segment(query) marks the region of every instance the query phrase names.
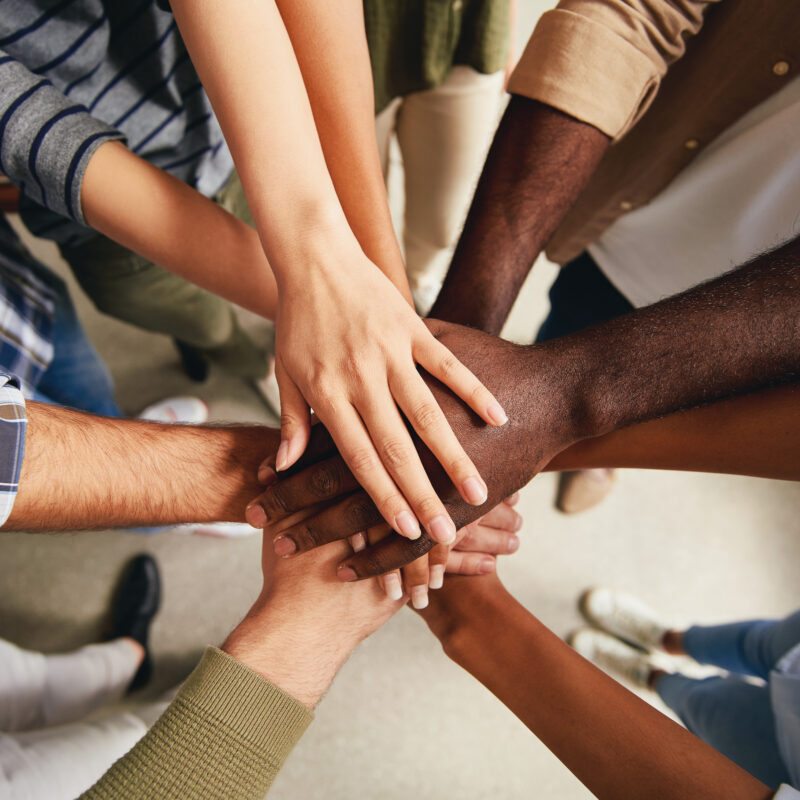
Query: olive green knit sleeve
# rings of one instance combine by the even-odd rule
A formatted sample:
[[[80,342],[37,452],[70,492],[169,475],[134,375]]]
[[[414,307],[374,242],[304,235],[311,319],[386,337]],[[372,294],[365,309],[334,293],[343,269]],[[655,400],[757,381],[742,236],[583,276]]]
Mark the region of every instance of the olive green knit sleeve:
[[[80,797],[89,800],[144,800],[148,798],[179,798],[183,800],[262,800],[287,756],[313,719],[311,712],[296,700],[220,650],[208,648],[199,664],[186,681],[173,701],[147,734],[123,757],[117,761],[95,785]]]

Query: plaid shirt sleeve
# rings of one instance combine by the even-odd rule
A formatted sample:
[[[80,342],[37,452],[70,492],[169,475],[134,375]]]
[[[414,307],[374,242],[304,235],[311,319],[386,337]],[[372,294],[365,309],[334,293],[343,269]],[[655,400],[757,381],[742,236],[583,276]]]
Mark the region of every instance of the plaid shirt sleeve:
[[[0,526],[4,524],[10,515],[18,489],[19,477],[23,458],[27,420],[25,403],[18,380],[14,376],[0,371]]]

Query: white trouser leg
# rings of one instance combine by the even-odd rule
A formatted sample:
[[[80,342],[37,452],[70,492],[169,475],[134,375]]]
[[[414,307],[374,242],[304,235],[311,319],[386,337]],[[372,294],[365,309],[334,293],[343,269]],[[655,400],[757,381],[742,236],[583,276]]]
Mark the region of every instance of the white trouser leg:
[[[438,293],[447,270],[498,120],[504,73],[483,75],[468,67],[456,66],[442,86],[405,97],[397,115],[396,130],[404,164],[406,201],[404,240],[406,263],[411,288],[420,313],[427,313]]]
[[[0,640],[0,730],[8,732],[61,724],[81,719],[96,709],[121,697],[139,666],[140,655],[130,641],[119,639],[111,642],[89,645],[70,653],[51,655],[25,650],[4,640]]]

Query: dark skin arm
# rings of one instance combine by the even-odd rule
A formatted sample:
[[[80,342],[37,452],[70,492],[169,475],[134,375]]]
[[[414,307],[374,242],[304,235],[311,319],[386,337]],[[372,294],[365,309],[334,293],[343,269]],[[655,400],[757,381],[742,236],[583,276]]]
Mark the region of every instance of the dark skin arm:
[[[499,334],[531,266],[588,181],[610,143],[607,136],[595,128],[539,102],[522,96],[512,96],[494,139],[445,282],[429,317],[475,327],[495,335]]]
[[[501,429],[490,429],[440,385],[431,388],[468,453],[488,480],[490,508],[527,483],[559,453],[576,443],[664,415],[781,382],[793,382],[800,373],[800,241],[795,240],[731,273],[675,297],[573,335],[530,347],[520,347],[466,328],[437,323],[440,339],[482,378],[508,410],[510,422]],[[273,532],[293,537],[300,551],[365,529],[380,522],[375,510],[340,463],[328,460],[295,479],[289,488],[277,483],[261,499]],[[345,561],[344,579],[378,574],[411,561],[433,546],[425,537],[412,543],[391,537]],[[459,528],[483,512],[462,502],[434,460],[421,449],[424,464]],[[311,501],[324,501],[349,492],[342,501],[301,522],[290,513],[307,507]]]
[[[481,577],[451,577],[440,591],[433,594],[430,607],[421,614],[441,643],[446,654],[475,677],[504,703],[565,765],[598,799],[645,797],[655,800],[676,800],[686,798],[721,798],[741,800],[764,800],[774,794],[758,780],[590,664],[544,626],[508,593],[495,574]]]

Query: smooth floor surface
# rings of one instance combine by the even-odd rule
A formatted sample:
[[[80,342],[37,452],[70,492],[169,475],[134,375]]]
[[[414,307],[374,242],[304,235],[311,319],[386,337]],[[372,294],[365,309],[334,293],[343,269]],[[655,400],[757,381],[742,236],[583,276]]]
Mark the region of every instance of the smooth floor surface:
[[[516,597],[562,636],[580,623],[575,600],[586,587],[603,583],[634,591],[678,624],[785,614],[800,605],[800,485],[743,478],[642,471],[621,471],[614,493],[602,506],[578,517],[565,517],[554,510],[555,477],[542,475],[523,491],[520,509],[525,517],[520,552],[502,562],[501,575]],[[405,609],[354,654],[319,707],[316,720],[290,758],[269,796],[275,800],[440,800],[522,800],[527,797],[572,800],[591,796],[493,696],[446,659],[423,622]],[[259,536],[230,542],[169,532],[149,536],[109,531],[73,534],[0,534],[0,635],[28,647],[59,652],[97,639],[105,623],[110,596],[124,562],[139,551],[156,554],[164,576],[164,603],[153,630],[156,673],[151,695],[186,676],[205,644],[219,643],[245,612],[260,587]],[[131,414],[167,394],[196,393],[208,401],[214,420],[271,421],[253,389],[216,371],[200,388],[184,379],[170,342],[97,314],[75,287],[73,293],[89,332],[112,369],[122,407]],[[545,311],[545,292],[554,268],[538,264],[517,305],[507,335],[528,341]],[[63,273],[51,245],[36,246],[38,255]],[[522,4],[522,26],[531,26],[540,3]],[[250,329],[264,336],[264,324],[248,316]]]

